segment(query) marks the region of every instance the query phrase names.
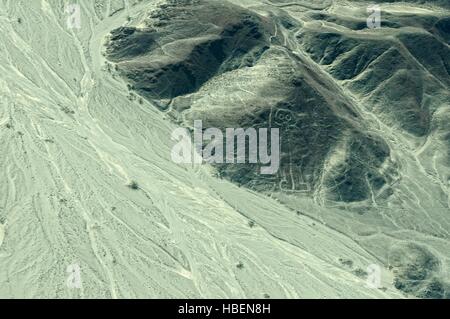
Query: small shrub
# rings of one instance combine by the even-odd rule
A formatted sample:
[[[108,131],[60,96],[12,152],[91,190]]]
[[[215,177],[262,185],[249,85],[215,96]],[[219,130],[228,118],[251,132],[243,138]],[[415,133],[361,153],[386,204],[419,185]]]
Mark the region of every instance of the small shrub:
[[[368,274],[367,272],[360,268],[358,268],[353,271],[353,274],[361,278],[367,278]]]
[[[66,106],[63,106],[59,109],[62,109],[60,110],[67,114],[75,114],[75,112],[73,110]]]
[[[244,267],[243,263],[241,262],[240,262],[235,266],[239,269],[243,269]]]
[[[137,190],[139,189],[139,186],[137,182],[136,181],[132,181],[127,185],[130,189]]]
[[[339,258],[339,262],[343,265],[348,267],[351,268],[353,267],[353,261],[349,259],[345,258]]]

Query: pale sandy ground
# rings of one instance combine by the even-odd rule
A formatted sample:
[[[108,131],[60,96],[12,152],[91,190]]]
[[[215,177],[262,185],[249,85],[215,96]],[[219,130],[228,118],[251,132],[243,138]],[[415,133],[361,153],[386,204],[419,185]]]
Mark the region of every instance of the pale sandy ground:
[[[275,200],[237,187],[227,182],[211,177],[207,167],[189,167],[176,165],[170,161],[170,135],[175,126],[149,103],[129,102],[125,84],[105,71],[101,50],[105,35],[112,29],[126,23],[126,16],[134,16],[156,3],[149,1],[126,1],[123,9],[109,17],[116,8],[121,9],[121,1],[82,1],[82,30],[67,29],[63,3],[59,0],[3,0],[0,5],[0,175],[0,298],[34,297],[135,298],[212,297],[259,298],[268,293],[272,298],[339,298],[383,298],[402,297],[392,286],[392,274],[383,268],[383,290],[368,288],[365,279],[355,275],[337,260],[341,257],[353,260],[355,266],[365,270],[368,265],[380,263],[380,259],[358,241],[311,217],[299,216]],[[67,288],[67,266],[76,263],[81,267],[82,288],[78,289]],[[305,200],[301,207],[316,212],[320,216],[333,213]],[[133,190],[125,185],[131,180],[137,181],[141,189]],[[438,247],[449,242],[430,239]],[[249,219],[256,222],[254,229],[248,226]],[[235,267],[241,261],[244,269]]]

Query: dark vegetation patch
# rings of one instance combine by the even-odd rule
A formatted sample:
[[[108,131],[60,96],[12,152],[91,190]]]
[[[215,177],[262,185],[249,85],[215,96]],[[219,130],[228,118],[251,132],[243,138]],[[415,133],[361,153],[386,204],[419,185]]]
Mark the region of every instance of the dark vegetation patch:
[[[438,278],[440,267],[439,259],[430,252],[427,248],[415,244],[410,243],[395,248],[390,255],[389,261],[394,273],[394,285],[397,289],[420,298],[441,299],[450,297],[450,285]]]
[[[169,2],[150,14],[147,28],[139,29],[128,27],[122,27],[112,31],[110,35],[106,50],[107,58],[116,63],[121,63],[120,72],[128,80],[135,90],[143,96],[152,99],[168,99],[197,91],[206,81],[219,74],[240,68],[253,66],[270,46],[269,39],[271,26],[261,17],[237,6],[225,2],[221,5],[217,2],[195,1],[184,1],[178,0]]]

